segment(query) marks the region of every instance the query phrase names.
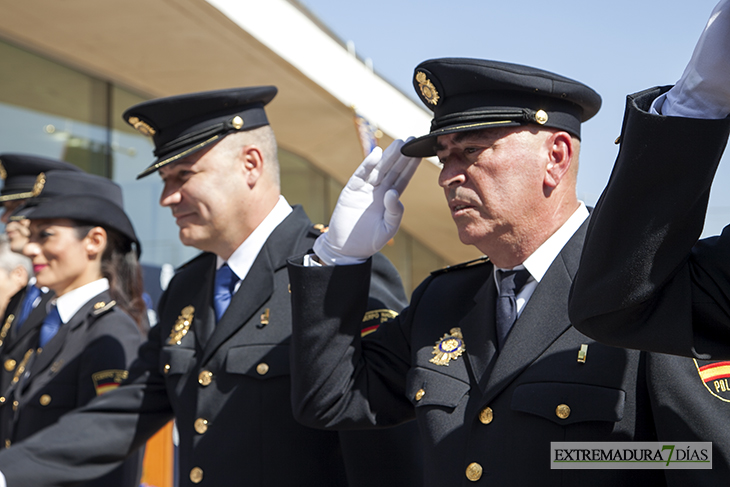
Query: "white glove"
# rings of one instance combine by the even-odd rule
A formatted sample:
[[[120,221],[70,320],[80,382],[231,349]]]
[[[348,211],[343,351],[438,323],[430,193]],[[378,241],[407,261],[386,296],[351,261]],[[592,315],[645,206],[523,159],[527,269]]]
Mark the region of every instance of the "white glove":
[[[666,100],[657,100],[654,107],[666,116],[678,116],[694,118],[716,119],[725,118],[730,114],[730,0],[722,0],[715,6],[705,29],[699,39],[691,59],[679,81],[666,95]]]
[[[315,253],[324,264],[331,265],[345,265],[362,263],[381,249],[397,232],[403,213],[404,208],[399,199],[418,166],[421,158],[411,158],[401,154],[402,140],[395,140],[384,152],[378,146],[368,155],[354,173],[341,193],[331,219],[328,231],[317,238],[313,247]]]

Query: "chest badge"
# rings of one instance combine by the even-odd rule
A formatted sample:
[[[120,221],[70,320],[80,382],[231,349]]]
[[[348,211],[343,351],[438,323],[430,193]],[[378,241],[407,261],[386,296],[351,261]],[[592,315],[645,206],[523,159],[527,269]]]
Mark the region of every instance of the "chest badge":
[[[182,309],[181,313],[178,317],[171,331],[168,343],[169,345],[175,344],[180,345],[183,337],[187,334],[192,323],[195,309],[193,306],[189,305]]]
[[[465,352],[465,347],[460,327],[453,328],[439,340],[436,343],[432,352],[434,357],[430,359],[430,362],[435,364],[448,366],[451,360],[455,360]]]

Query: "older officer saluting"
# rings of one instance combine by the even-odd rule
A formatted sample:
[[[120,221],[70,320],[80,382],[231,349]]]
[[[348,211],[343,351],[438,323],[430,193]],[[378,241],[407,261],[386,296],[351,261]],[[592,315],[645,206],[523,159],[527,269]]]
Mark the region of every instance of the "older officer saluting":
[[[416,67],[413,84],[423,103],[435,113],[428,136],[394,144],[382,155],[377,151],[365,159],[340,196],[328,233],[317,238],[313,254],[290,262],[293,308],[293,397],[297,418],[313,427],[340,428],[383,426],[416,417],[424,437],[426,486],[461,485],[664,485],[669,482],[703,485],[727,483],[727,457],[717,462],[717,470],[689,474],[651,470],[550,470],[550,443],[560,441],[652,441],[658,438],[701,439],[707,423],[694,427],[694,408],[700,409],[721,432],[723,415],[710,415],[701,402],[684,410],[665,398],[684,386],[672,381],[668,368],[646,369],[644,353],[600,345],[572,328],[568,316],[568,294],[578,265],[589,212],[575,193],[581,125],[599,110],[601,98],[591,88],[565,77],[526,66],[484,60],[447,58],[427,61]],[[439,179],[462,243],[475,246],[488,257],[433,272],[413,294],[409,308],[361,340],[357,322],[366,306],[370,256],[396,232],[403,209],[398,199],[415,170],[418,157],[437,155],[443,165]],[[663,413],[651,418],[652,404]]]
[[[407,430],[391,430],[377,442],[349,437],[358,449],[341,448],[341,434],[308,428],[296,423],[291,412],[289,366],[291,316],[286,257],[309,250],[319,234],[300,207],[292,208],[280,194],[276,141],[263,107],[275,97],[276,87],[264,86],[189,94],[148,101],[126,110],[124,119],[140,131],[154,138],[156,160],[140,177],[159,171],[163,186],[160,204],[170,208],[178,225],[181,242],[204,251],[178,271],[159,303],[159,324],[152,328],[125,383],[38,435],[0,454],[0,468],[10,487],[65,485],[106,473],[173,417],[180,433],[178,469],[180,486],[204,485],[301,486],[386,485],[391,478],[399,485],[419,485],[420,469],[415,424],[406,425]],[[405,298],[396,271],[382,255],[376,261],[368,308],[374,310],[400,309]]]

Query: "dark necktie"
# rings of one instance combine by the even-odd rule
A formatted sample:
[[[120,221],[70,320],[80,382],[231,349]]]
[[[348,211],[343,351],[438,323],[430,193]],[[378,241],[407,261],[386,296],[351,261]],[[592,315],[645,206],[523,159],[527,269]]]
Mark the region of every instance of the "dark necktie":
[[[496,327],[498,347],[501,351],[507,336],[516,320],[517,316],[516,294],[524,285],[528,279],[530,274],[525,268],[520,270],[507,271],[497,270],[497,275],[500,280],[499,285],[499,294],[497,298],[496,309]]]
[[[34,285],[28,286],[28,287],[22,303],[20,312],[18,316],[15,320],[14,325],[18,329],[27,318],[33,309],[33,305],[36,300],[41,294],[41,290]]]
[[[238,281],[238,277],[236,275],[227,264],[223,264],[216,272],[214,288],[214,305],[216,317],[216,322],[219,322],[229,305],[235,286]]]
[[[45,346],[48,341],[50,341],[57,332],[62,324],[62,321],[59,313],[57,307],[53,305],[44,320],[41,326],[40,332],[39,345],[41,348]]]

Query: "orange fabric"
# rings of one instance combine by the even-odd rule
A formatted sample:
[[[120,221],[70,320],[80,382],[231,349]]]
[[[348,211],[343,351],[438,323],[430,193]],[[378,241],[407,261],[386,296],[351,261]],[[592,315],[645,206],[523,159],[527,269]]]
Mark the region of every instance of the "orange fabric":
[[[167,425],[160,430],[151,438],[147,441],[144,459],[141,486],[146,487],[173,487],[174,453],[174,447],[172,439],[173,423],[171,420]]]

